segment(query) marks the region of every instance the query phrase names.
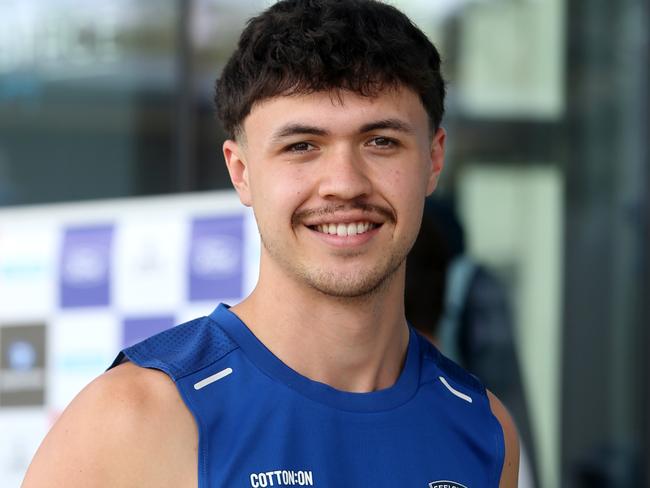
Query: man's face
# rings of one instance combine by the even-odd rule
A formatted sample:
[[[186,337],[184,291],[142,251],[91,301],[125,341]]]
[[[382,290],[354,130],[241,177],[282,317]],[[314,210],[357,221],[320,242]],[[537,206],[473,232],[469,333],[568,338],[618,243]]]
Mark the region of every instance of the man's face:
[[[337,94],[322,92],[307,95],[279,96],[256,104],[243,123],[244,136],[240,142],[228,141],[224,144],[224,152],[231,177],[243,203],[253,207],[263,244],[262,266],[331,296],[358,297],[373,292],[400,268],[417,235],[422,216],[424,198],[434,190],[442,166],[445,134],[441,128],[431,139],[426,112],[418,96],[407,88],[383,91],[371,98],[344,91]]]

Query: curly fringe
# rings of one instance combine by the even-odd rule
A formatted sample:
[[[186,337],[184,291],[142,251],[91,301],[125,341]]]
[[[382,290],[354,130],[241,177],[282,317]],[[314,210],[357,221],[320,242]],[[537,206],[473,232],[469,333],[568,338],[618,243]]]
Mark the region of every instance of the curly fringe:
[[[216,85],[215,101],[218,114],[230,138],[236,137],[241,130],[241,125],[255,103],[279,95],[306,94],[323,91],[349,90],[362,96],[373,97],[386,88],[405,86],[419,94],[434,129],[439,127],[444,111],[445,86],[440,71],[440,57],[436,49],[422,32],[402,13],[395,8],[375,0],[285,0],[277,3],[258,16],[249,21],[241,36],[236,50],[225,67]]]

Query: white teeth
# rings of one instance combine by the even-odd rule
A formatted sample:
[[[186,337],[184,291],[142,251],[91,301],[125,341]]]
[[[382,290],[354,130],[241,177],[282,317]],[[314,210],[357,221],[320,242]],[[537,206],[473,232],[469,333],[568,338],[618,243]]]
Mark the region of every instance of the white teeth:
[[[352,236],[364,233],[374,228],[375,226],[368,222],[354,222],[356,223],[345,224],[341,223],[337,224],[332,223],[328,224],[320,224],[316,226],[316,230],[319,232],[332,235],[337,235],[342,237],[347,236]]]

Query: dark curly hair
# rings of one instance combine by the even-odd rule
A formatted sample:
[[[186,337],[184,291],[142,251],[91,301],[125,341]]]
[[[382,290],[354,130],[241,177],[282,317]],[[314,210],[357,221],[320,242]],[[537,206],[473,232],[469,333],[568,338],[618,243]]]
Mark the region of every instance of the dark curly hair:
[[[440,70],[440,56],[433,44],[403,13],[393,7],[375,0],[281,0],[250,21],[242,33],[236,50],[224,68],[220,78],[217,82],[215,100],[218,114],[229,137],[234,138],[240,134],[243,122],[256,102],[279,95],[305,94],[323,91],[349,90],[364,96],[375,96],[382,89],[403,86],[410,88],[419,95],[428,114],[432,130],[439,128],[444,110],[445,87]]]

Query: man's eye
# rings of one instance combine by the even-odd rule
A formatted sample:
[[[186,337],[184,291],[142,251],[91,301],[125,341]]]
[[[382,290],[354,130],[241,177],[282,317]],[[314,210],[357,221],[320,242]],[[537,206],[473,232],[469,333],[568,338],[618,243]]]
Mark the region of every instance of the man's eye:
[[[396,141],[393,139],[386,137],[376,137],[372,139],[367,143],[371,146],[379,147],[384,148],[391,148],[397,145]]]
[[[315,148],[314,147],[313,145],[307,142],[301,142],[293,144],[292,144],[286,148],[290,152],[307,152]]]

